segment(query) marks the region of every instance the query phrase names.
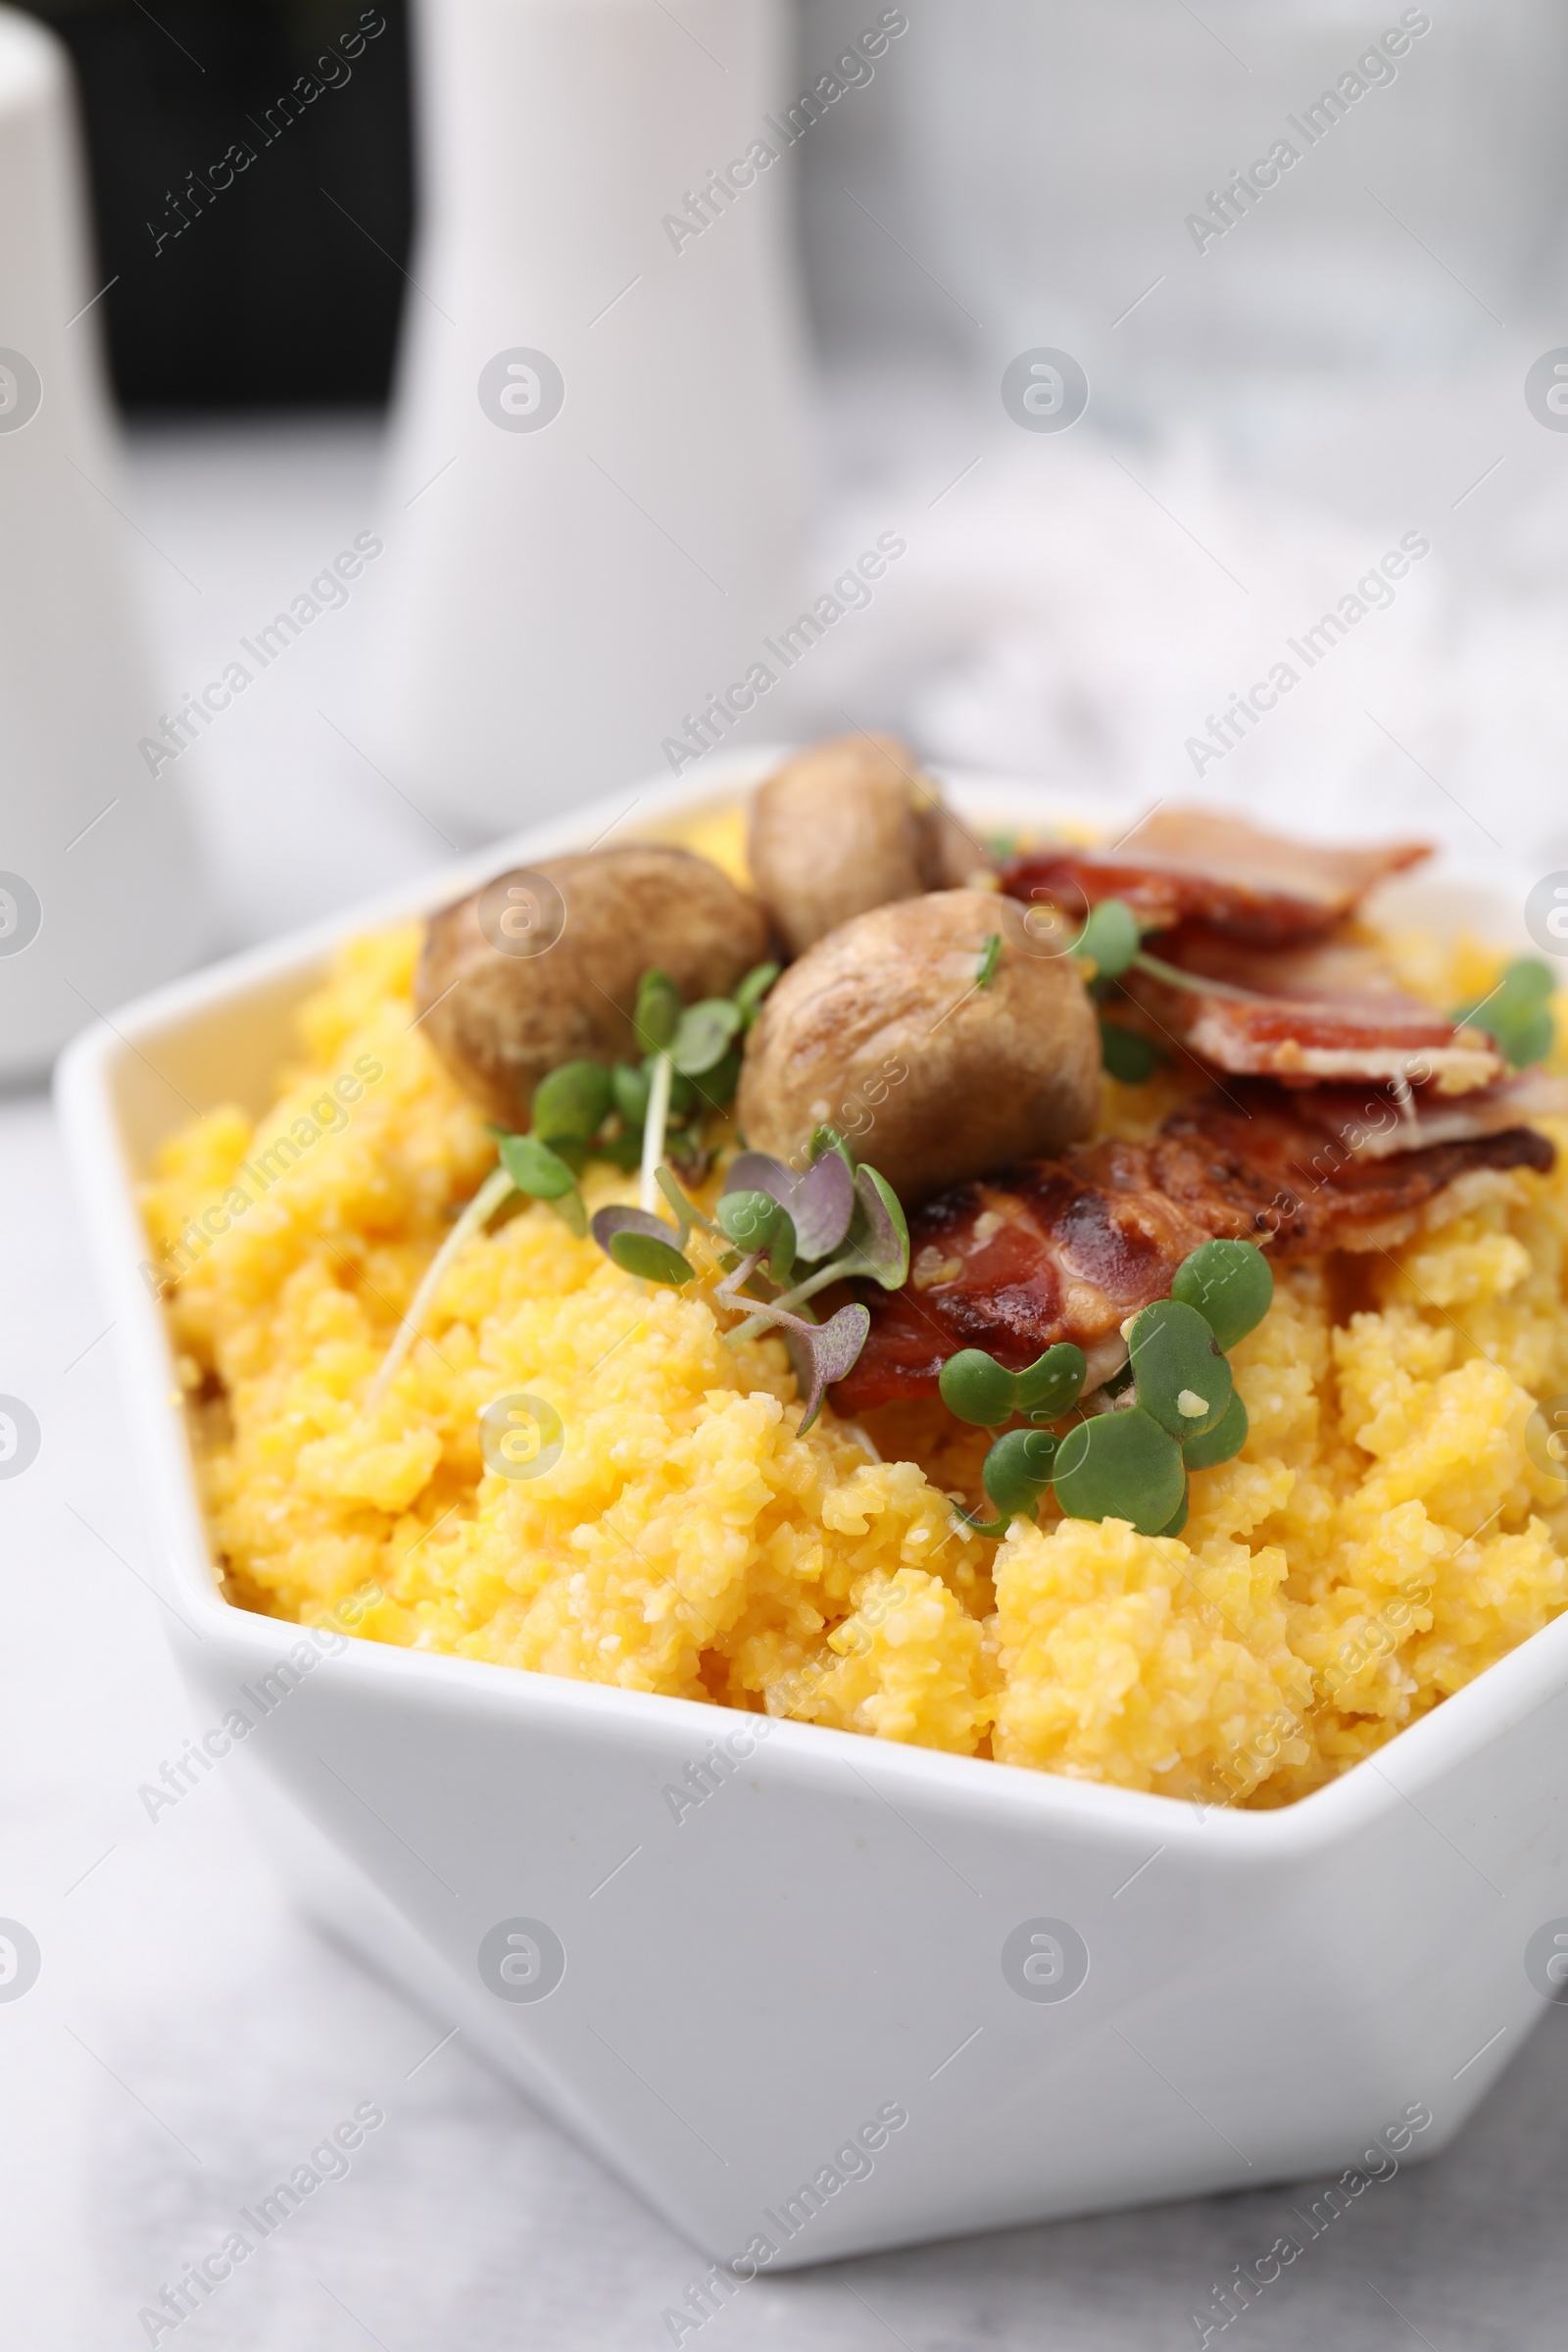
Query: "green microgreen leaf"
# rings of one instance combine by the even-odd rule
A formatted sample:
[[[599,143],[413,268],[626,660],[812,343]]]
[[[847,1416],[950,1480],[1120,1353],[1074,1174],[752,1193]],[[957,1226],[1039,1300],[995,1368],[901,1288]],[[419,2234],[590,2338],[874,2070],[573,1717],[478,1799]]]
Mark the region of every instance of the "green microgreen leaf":
[[[547,1144],[554,1145],[564,1140],[586,1142],[594,1136],[611,1112],[613,1101],[611,1071],[599,1062],[586,1058],[569,1061],[551,1071],[534,1092],[531,1109],[532,1132]]]
[[[1227,1351],[1261,1322],[1272,1301],[1274,1286],[1270,1263],[1256,1245],[1246,1241],[1218,1239],[1201,1244],[1182,1262],[1172,1282],[1171,1298],[1197,1310],[1207,1322],[1219,1347]]]
[[[637,1130],[639,1136],[646,1118],[651,1081],[647,1068],[622,1061],[615,1064],[612,1071],[612,1082],[614,1104],[628,1128]]]
[[[1205,1317],[1195,1307],[1173,1298],[1153,1301],[1134,1319],[1128,1337],[1139,1406],[1177,1440],[1204,1435],[1216,1425],[1230,1401],[1233,1386],[1230,1367]]]
[[[499,1145],[500,1159],[516,1189],[538,1199],[554,1201],[575,1189],[574,1173],[559,1153],[532,1134],[507,1135]]]
[[[1009,1431],[991,1446],[983,1466],[982,1479],[986,1492],[1004,1522],[1018,1513],[1033,1518],[1053,1476],[1059,1446],[1054,1434],[1039,1428]]]
[[[532,1134],[506,1135],[499,1145],[500,1163],[519,1193],[551,1203],[575,1236],[582,1239],[587,1233],[586,1213],[573,1169],[562,1155]]]
[[[674,1040],[682,1009],[679,991],[668,975],[655,966],[643,972],[639,985],[634,1019],[634,1026],[638,1044],[645,1055],[656,1055],[666,1052]]]
[[[992,933],[986,940],[977,976],[976,986],[983,990],[989,987],[1001,963],[1003,948],[1003,939],[1001,933]]]
[[[999,1427],[1011,1418],[1016,1408],[1017,1383],[1015,1377],[984,1350],[972,1348],[959,1351],[945,1361],[938,1381],[943,1403],[958,1418],[976,1427]]]
[[[722,1059],[741,1025],[741,1014],[734,1004],[726,1000],[710,998],[681,1010],[668,1050],[676,1071],[689,1077],[699,1077],[711,1069]]]
[[[630,1172],[639,1168],[642,1152],[642,1140],[640,1132],[629,1129],[620,1135],[595,1143],[594,1155],[604,1159],[624,1172]]]
[[[711,1068],[690,1082],[697,1097],[710,1108],[719,1110],[726,1108],[734,1099],[742,1064],[742,1054],[732,1045]]]
[[[636,1277],[669,1287],[680,1287],[694,1278],[695,1271],[675,1246],[675,1230],[650,1212],[634,1208],[615,1206],[598,1210],[592,1221],[592,1236],[611,1260]]]
[[[857,1165],[856,1155],[848,1140],[839,1129],[830,1124],[821,1124],[814,1129],[809,1143],[808,1157],[813,1164],[830,1152],[840,1157],[853,1176]]]
[[[1047,1349],[1036,1362],[1016,1377],[1016,1410],[1039,1423],[1057,1419],[1079,1401],[1087,1372],[1087,1357],[1077,1346],[1063,1341]]]
[[[1173,1538],[1182,1535],[1189,1519],[1191,1492],[1190,1480],[1184,1478],[1181,1500],[1172,1516],[1157,1532],[1160,1536]]]
[[[1233,1392],[1230,1402],[1220,1420],[1204,1435],[1187,1440],[1182,1445],[1183,1458],[1189,1470],[1210,1468],[1232,1458],[1240,1451],[1248,1437],[1249,1421],[1246,1406],[1239,1392]]]
[[[783,1203],[761,1191],[729,1192],[721,1198],[714,1212],[720,1231],[743,1251],[766,1251],[769,1275],[781,1288],[789,1282],[796,1258],[796,1236],[793,1221]]]
[[[698,1100],[695,1082],[674,1069],[671,1060],[671,1069],[668,1114],[678,1122],[687,1119],[696,1106]],[[650,1077],[661,1060],[667,1060],[668,1056],[654,1056],[650,1065]]]
[[[1112,1517],[1128,1521],[1140,1534],[1152,1535],[1164,1530],[1180,1506],[1186,1474],[1178,1443],[1141,1405],[1104,1413],[1077,1424],[1062,1440],[1055,1458],[1054,1479],[1057,1501],[1068,1516],[1098,1521]]]
[[[1156,1043],[1127,1026],[1101,1018],[1100,1029],[1102,1067],[1121,1084],[1138,1085],[1146,1083],[1168,1057]]]
[[[695,1271],[678,1250],[671,1244],[638,1232],[624,1231],[612,1238],[609,1252],[614,1263],[635,1277],[667,1287],[679,1288],[692,1279]]]
[[[686,1247],[693,1227],[697,1226],[710,1236],[716,1235],[716,1227],[688,1197],[670,1170],[661,1166],[656,1173],[656,1182],[676,1217],[682,1250]]]
[[[1455,1009],[1451,1016],[1455,1024],[1475,1027],[1492,1037],[1511,1066],[1522,1069],[1545,1057],[1552,1048],[1556,1031],[1550,1004],[1556,981],[1547,966],[1532,957],[1508,965],[1497,988],[1489,997],[1472,1005]]]
[[[862,1163],[855,1175],[855,1206],[847,1242],[858,1262],[855,1270],[890,1291],[901,1289],[908,1276],[909,1239],[906,1215],[900,1200],[879,1170]]]
[[[1083,931],[1071,951],[1074,957],[1092,962],[1098,978],[1116,978],[1128,969],[1139,952],[1141,935],[1136,917],[1126,903],[1118,899],[1106,899],[1091,910]]]
[[[733,1001],[738,1011],[744,1028],[749,1029],[754,1025],[760,1011],[763,999],[779,977],[782,967],[775,962],[768,962],[753,967],[736,989]]]

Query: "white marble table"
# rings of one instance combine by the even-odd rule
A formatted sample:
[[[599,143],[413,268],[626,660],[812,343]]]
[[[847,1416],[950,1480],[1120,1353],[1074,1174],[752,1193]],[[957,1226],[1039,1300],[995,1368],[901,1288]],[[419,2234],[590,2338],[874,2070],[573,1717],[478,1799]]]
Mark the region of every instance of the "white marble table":
[[[150,1821],[137,1793],[194,1728],[162,1642],[101,1303],[84,1266],[58,1139],[41,1093],[0,1101],[0,1391],[25,1396],[44,1428],[38,1461],[0,1488],[0,1914],[26,1922],[45,1954],[37,1985],[0,2010],[0,2332],[20,2352],[118,2352],[150,2340],[137,2313],[223,2237],[235,2212],[368,2098],[388,2119],[353,2162],[171,2337],[229,2352],[442,2352],[667,2345],[662,2314],[695,2273],[692,2251],[454,2041],[297,1920],[254,1847],[220,1777]],[[1553,2012],[1451,2152],[1368,2192],[1224,2338],[1257,2348],[1533,2352],[1561,2344],[1568,2280],[1558,2176],[1568,2150],[1568,2020]],[[703,2334],[720,2352],[811,2346],[811,2352],[961,2352],[991,2344],[1037,2352],[1159,2352],[1199,2340],[1188,2315],[1279,2233],[1293,2192],[1269,2190],[943,2245],[759,2283]],[[441,831],[394,796],[318,714],[345,710],[357,616],[351,609],[236,718],[199,788],[215,873],[215,927],[230,942],[285,926],[444,855]],[[373,438],[354,425],[141,438],[129,490],[135,520],[205,591],[198,604],[156,551],[143,554],[174,684],[375,513]],[[1053,740],[1022,680],[1011,715],[991,692],[992,725]],[[1544,839],[1561,815],[1529,804],[1510,821]],[[946,708],[963,710],[965,651],[954,643]],[[956,562],[962,517],[931,560]]]

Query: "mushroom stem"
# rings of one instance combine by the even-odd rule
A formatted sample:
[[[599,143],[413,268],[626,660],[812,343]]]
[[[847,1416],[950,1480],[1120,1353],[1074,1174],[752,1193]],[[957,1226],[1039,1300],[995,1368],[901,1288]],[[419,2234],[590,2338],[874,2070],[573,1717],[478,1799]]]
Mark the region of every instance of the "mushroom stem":
[[[361,1410],[368,1415],[377,1407],[416,1340],[440,1283],[454,1258],[516,1187],[504,1166],[495,1168],[460,1216],[430,1263],[367,1392]]]
[[[673,1075],[673,1063],[668,1052],[655,1057],[644,1128],[641,1169],[641,1208],[648,1213],[656,1213],[660,1201],[658,1172],[662,1160]]]

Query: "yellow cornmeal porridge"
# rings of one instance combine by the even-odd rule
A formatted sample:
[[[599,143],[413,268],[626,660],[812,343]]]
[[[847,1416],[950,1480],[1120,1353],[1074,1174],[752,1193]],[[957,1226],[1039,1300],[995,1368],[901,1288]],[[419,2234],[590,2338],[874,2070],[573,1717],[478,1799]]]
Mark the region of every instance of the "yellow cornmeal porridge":
[[[1241,1457],[1195,1476],[1185,1536],[1144,1539],[1119,1522],[1017,1522],[1000,1544],[973,1536],[915,1461],[870,1462],[854,1429],[825,1412],[805,1438],[781,1343],[725,1346],[704,1298],[641,1285],[536,1203],[473,1243],[450,1269],[421,1342],[368,1425],[356,1408],[425,1266],[494,1159],[494,1142],[410,1020],[416,928],[352,942],[300,1014],[300,1058],[260,1122],[223,1108],[195,1121],[164,1149],[144,1205],[159,1263],[186,1270],[169,1299],[214,1538],[235,1602],[311,1625],[360,1595],[359,1631],[388,1642],[731,1705],[1169,1794],[1276,1805],[1299,1796],[1380,1743],[1548,1621],[1568,1601],[1568,1489],[1533,1466],[1523,1437],[1534,1400],[1568,1391],[1568,1122],[1544,1123],[1564,1155],[1555,1174],[1472,1174],[1437,1202],[1428,1229],[1397,1254],[1357,1259],[1358,1312],[1318,1264],[1280,1269],[1274,1308],[1232,1356],[1251,1430]],[[514,1391],[555,1406],[565,1442],[552,1468],[521,1480],[483,1467],[478,1412]],[[1444,1003],[1486,993],[1494,959],[1403,948],[1404,971]],[[1125,1091],[1106,1081],[1106,1127],[1143,1133],[1168,1106],[1159,1087]],[[585,1181],[589,1207],[635,1197],[631,1181],[600,1168]],[[927,1460],[957,1486],[966,1437]]]

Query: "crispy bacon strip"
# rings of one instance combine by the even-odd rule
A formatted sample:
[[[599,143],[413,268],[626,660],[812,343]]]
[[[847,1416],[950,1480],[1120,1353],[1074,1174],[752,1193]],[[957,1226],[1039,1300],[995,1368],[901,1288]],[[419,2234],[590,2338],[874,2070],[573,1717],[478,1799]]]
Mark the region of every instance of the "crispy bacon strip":
[[[1268,946],[1321,935],[1349,912],[1377,883],[1430,856],[1429,847],[1412,841],[1366,849],[1334,849],[1276,836],[1232,815],[1202,809],[1159,808],[1112,851],[1099,852],[1054,846],[1030,851],[1004,871],[1001,888],[1018,899],[1050,902],[1080,922],[1087,908],[1112,896],[1127,901],[1147,930],[1165,930],[1184,920],[1200,920],[1238,940]]]
[[[1089,1356],[1091,1387],[1109,1377],[1126,1358],[1121,1322],[1168,1291],[1176,1268],[1193,1247],[1212,1237],[1257,1239],[1278,1258],[1392,1248],[1415,1231],[1426,1204],[1461,1176],[1476,1168],[1551,1168],[1555,1149],[1545,1138],[1525,1126],[1395,1153],[1368,1152],[1300,1113],[1301,1098],[1265,1083],[1244,1085],[1229,1099],[1216,1094],[1181,1107],[1147,1144],[1105,1141],[1072,1152],[1059,1161],[1026,1163],[941,1195],[910,1218],[911,1279],[893,1295],[862,1288],[873,1321],[862,1354],[834,1394],[837,1408],[850,1416],[890,1401],[932,1394],[947,1357],[967,1347],[982,1347],[1011,1369],[1021,1369],[1056,1341],[1073,1340]]]
[[[1482,1031],[1456,1027],[1442,1012],[1401,991],[1373,944],[1341,939],[1265,950],[1236,942],[1207,926],[1186,923],[1158,942],[1161,959],[1194,976],[1218,983],[1212,993],[1184,990],[1142,970],[1130,971],[1123,982],[1128,997],[1149,1015],[1155,1034],[1180,1040],[1199,1058],[1230,1073],[1278,1077],[1289,1084],[1343,1081],[1382,1083],[1404,1077],[1450,1095],[1493,1086],[1506,1067],[1494,1042]]]

